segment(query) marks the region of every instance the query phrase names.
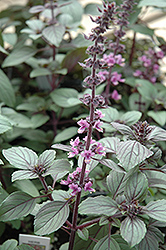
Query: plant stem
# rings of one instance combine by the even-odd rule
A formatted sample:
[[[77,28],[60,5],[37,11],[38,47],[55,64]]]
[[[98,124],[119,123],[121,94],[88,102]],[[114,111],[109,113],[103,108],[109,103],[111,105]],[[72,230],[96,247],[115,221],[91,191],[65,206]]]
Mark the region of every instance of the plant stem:
[[[135,46],[136,36],[136,32],[134,32],[133,40],[132,44],[131,51],[129,58],[129,66],[133,65],[132,64],[134,54]]]
[[[40,176],[39,177],[39,178],[45,190],[45,193],[48,194],[48,198],[52,201],[53,201],[52,195],[47,193],[49,192],[49,190],[46,182],[44,177]]]
[[[78,209],[78,208],[81,198],[81,193],[80,191],[77,195],[76,200],[74,207],[73,218],[72,223],[71,234],[69,242],[69,246],[68,250],[73,250],[75,237],[76,232],[77,228]],[[92,88],[92,95],[90,109],[90,124],[88,130],[86,145],[86,150],[89,150],[90,146],[91,139],[92,135],[93,128],[94,112],[94,105],[93,101],[95,97],[95,85],[93,85]],[[79,186],[82,186],[84,179],[86,168],[86,164],[84,159],[83,162],[81,174],[79,184]],[[92,78],[94,79],[96,72],[96,71],[93,65],[92,70]],[[97,61],[96,60],[96,53],[93,57],[93,62]],[[97,46],[97,43],[94,44]]]

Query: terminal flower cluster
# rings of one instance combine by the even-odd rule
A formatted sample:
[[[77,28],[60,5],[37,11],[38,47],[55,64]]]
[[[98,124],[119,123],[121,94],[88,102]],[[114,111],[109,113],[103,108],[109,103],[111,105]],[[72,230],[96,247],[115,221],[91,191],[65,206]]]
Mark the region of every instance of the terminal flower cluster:
[[[163,58],[164,56],[163,50],[155,52],[157,51],[153,50],[155,49],[149,48],[150,49],[144,52],[146,53],[137,59],[141,62],[141,63],[144,68],[142,69],[144,70],[136,70],[133,75],[140,78],[140,79],[144,79],[148,80],[155,85],[159,71],[159,60]]]
[[[61,180],[60,184],[64,185],[68,185],[69,188],[73,190],[71,193],[72,196],[74,196],[79,192],[82,190],[82,187],[85,191],[94,192],[96,191],[92,188],[91,187],[93,184],[93,182],[91,178],[89,178],[89,172],[87,169],[85,172],[84,180],[82,185],[79,184],[80,177],[82,169],[78,167],[77,167],[75,171],[74,172],[69,174],[67,178],[67,180]]]

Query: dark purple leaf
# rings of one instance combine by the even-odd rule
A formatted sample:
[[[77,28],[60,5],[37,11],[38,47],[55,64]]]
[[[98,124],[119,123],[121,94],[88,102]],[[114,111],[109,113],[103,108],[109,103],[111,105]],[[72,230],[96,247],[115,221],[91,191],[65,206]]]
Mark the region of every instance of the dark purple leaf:
[[[130,218],[129,216],[122,221],[120,229],[121,235],[129,244],[131,247],[137,245],[144,237],[146,233],[146,226],[144,222],[140,219],[136,217]]]
[[[109,153],[116,153],[118,147],[120,142],[120,139],[116,137],[106,137],[100,140],[100,141],[106,149],[106,152]]]
[[[139,249],[144,250],[158,250],[158,244],[159,246],[158,242],[163,242],[164,238],[163,235],[159,229],[152,226],[149,226],[147,230],[147,232],[144,238],[139,244]]]
[[[146,169],[148,170],[143,170],[143,171],[146,175],[148,179],[149,185],[149,187],[154,187],[166,189],[166,173],[163,173],[158,171],[152,170],[150,170]]]
[[[94,250],[105,250],[109,249],[114,250],[120,250],[120,246],[119,245],[116,241],[116,240],[111,237],[105,236],[104,238],[100,239],[93,249]],[[107,247],[110,245],[110,248]]]
[[[30,13],[35,14],[33,13],[38,13],[44,11],[45,7],[44,9],[44,6],[40,5],[36,5],[36,6],[31,7],[29,10]]]
[[[99,160],[101,159],[94,159],[98,161],[103,165],[104,165],[117,172],[119,172],[124,173],[125,171],[113,161],[109,159],[105,159]]]
[[[18,191],[11,194],[1,203],[0,208],[0,221],[7,221],[19,219],[22,217],[26,216],[31,213],[31,212],[34,208],[36,204],[36,198],[33,197],[26,193],[19,191]]]
[[[124,189],[124,187],[126,183],[125,179],[125,175],[124,173],[114,172],[116,171],[111,171],[109,175],[107,177],[107,185],[109,190],[113,196],[115,196],[121,193]]]
[[[57,230],[64,224],[67,219],[69,215],[69,206],[67,202],[56,201],[52,201],[52,202],[47,203],[40,209],[36,215],[34,225],[35,223],[35,233],[40,235],[44,235],[49,234]]]
[[[54,144],[50,147],[57,149],[58,149],[69,152],[73,150],[72,149],[71,146],[69,146],[61,144]]]
[[[126,125],[115,122],[111,122],[111,125],[117,130],[121,133],[125,135],[129,135],[135,137],[134,133],[130,127]]]
[[[117,207],[117,203],[109,197],[101,196],[97,196],[99,197],[93,197],[95,198],[90,197],[83,201],[79,206],[79,213],[82,214],[103,215],[111,216],[113,215],[117,212],[119,211]]]
[[[133,168],[137,165],[142,162],[153,154],[154,153],[141,144],[139,142],[131,140],[127,140],[129,141],[121,142],[120,145],[117,151],[117,158],[126,171],[128,171],[132,168]]]
[[[125,187],[125,195],[128,200],[128,201],[133,200],[137,200],[142,201],[146,198],[148,190],[148,181],[145,175],[146,174],[144,174],[140,172],[135,172],[134,174],[130,175],[130,176],[127,181]]]
[[[150,217],[156,220],[163,221],[161,222],[166,222],[166,200],[162,199],[163,200],[152,201],[147,204],[143,209],[143,212],[147,214]]]
[[[166,141],[166,130],[163,129],[159,127],[153,126],[149,126],[155,129],[152,130],[152,131],[147,137],[148,140],[151,140],[155,142],[160,141]]]

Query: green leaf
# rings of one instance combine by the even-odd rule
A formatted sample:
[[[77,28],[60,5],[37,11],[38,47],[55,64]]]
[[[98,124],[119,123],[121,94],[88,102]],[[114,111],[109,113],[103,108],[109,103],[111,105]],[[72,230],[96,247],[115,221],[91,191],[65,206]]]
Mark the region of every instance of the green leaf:
[[[62,245],[61,246],[59,249],[60,250],[68,250],[69,244],[68,242]]]
[[[74,22],[80,22],[82,18],[83,12],[83,8],[81,4],[78,1],[72,0],[70,2],[70,4],[67,4],[61,7],[61,13],[68,14],[70,14],[72,17]]]
[[[31,117],[32,124],[32,128],[34,128],[34,129],[39,127],[45,124],[50,118],[48,115],[40,114],[36,114]]]
[[[34,250],[34,248],[30,246],[25,244],[20,244],[22,245],[17,246],[15,250]]]
[[[60,47],[59,46],[62,41],[65,31],[65,27],[63,25],[59,24],[57,25],[52,25],[47,27],[43,29],[42,34],[47,41],[52,44],[56,46],[56,47]]]
[[[121,193],[124,189],[126,183],[125,179],[125,175],[124,173],[114,172],[116,171],[111,171],[107,177],[107,186],[112,195],[112,196],[116,196]]]
[[[141,112],[137,111],[129,111],[127,112],[120,117],[120,120],[124,122],[129,126],[133,125],[135,123],[141,118],[142,114]]]
[[[24,46],[20,48],[20,47],[14,49],[10,55],[9,53],[9,55],[4,61],[2,65],[3,68],[11,66],[15,66],[24,62],[28,59],[33,56],[37,53],[37,49],[36,51],[34,48],[26,46]]]
[[[136,84],[138,85],[137,89],[138,91],[141,95],[142,96],[146,99],[152,102],[154,99],[155,101],[155,99],[157,95],[157,90],[154,85],[155,84],[153,84],[147,80],[141,79],[136,79]]]
[[[10,164],[14,166],[15,168],[28,170],[32,169],[32,166],[35,166],[37,163],[38,157],[36,153],[30,149],[25,147],[14,147],[10,148],[5,150],[3,150],[3,154],[7,160],[8,160]]]
[[[160,126],[164,126],[166,123],[166,111],[156,111],[158,112],[152,111],[150,111],[146,114],[148,114],[148,116],[152,117],[154,121],[158,123]]]
[[[62,131],[63,132],[58,133],[56,137],[55,137],[53,142],[55,143],[58,142],[64,141],[69,139],[76,135],[77,133],[78,128],[76,127],[72,127],[74,126],[67,128]]]
[[[76,105],[72,103],[69,104],[68,100],[73,97],[78,98],[78,94],[77,90],[70,88],[59,88],[61,89],[57,89],[53,91],[50,95],[53,101],[57,105],[61,107],[62,107],[66,108],[71,107]]]
[[[1,134],[13,128],[12,127],[12,126],[8,119],[4,116],[0,115],[0,134]]]
[[[69,160],[63,159],[58,159],[56,160],[55,160],[51,166],[49,168],[46,173],[47,175],[49,174],[53,175],[65,172],[65,173],[69,173],[67,172],[71,171],[72,162],[67,161]]]
[[[131,247],[135,246],[137,244],[145,237],[146,231],[146,227],[144,222],[140,219],[136,217],[132,218],[128,217],[122,221],[120,229],[121,236],[128,242]]]
[[[82,240],[87,241],[89,238],[89,230],[88,232],[87,228],[83,228],[82,230],[78,229],[77,232],[78,235]]]
[[[13,239],[8,239],[10,240],[5,241],[2,245],[0,249],[3,250],[15,250],[16,247],[18,243],[17,240]]]
[[[111,237],[105,236],[104,238],[100,239],[93,249],[94,250],[111,250],[109,249],[114,250],[120,250],[119,244],[117,243],[115,239],[113,239],[112,235]]]
[[[49,234],[56,231],[64,224],[67,219],[69,215],[69,205],[66,203],[58,201],[53,201],[44,205],[39,211],[36,215],[34,224],[35,226],[35,228],[34,229],[36,234],[43,235]]]
[[[0,52],[1,52],[7,55],[9,54],[0,44]]]
[[[18,191],[11,194],[1,203],[0,208],[0,221],[7,221],[19,219],[22,217],[24,217],[31,213],[32,210],[34,209],[36,202],[35,198],[34,198],[26,193],[19,191]]]
[[[102,5],[101,4],[97,4],[89,3],[91,4],[87,4],[84,9],[84,14],[93,15],[99,15],[99,12],[97,8],[98,6],[101,10],[102,9]]]
[[[149,28],[149,27],[139,24],[133,24],[129,26],[131,27],[130,28],[136,32],[146,35],[153,36],[154,34],[154,30]]]
[[[4,33],[3,36],[3,40],[13,46],[17,43],[17,34],[15,33]]]
[[[76,49],[69,52],[64,59],[62,63],[62,68],[67,68],[68,70],[68,72],[73,72],[78,71],[82,68],[81,67],[78,63],[79,62],[83,62],[87,57],[86,52],[85,54],[86,48],[87,47],[83,47],[79,48],[76,48]]]
[[[40,196],[39,192],[35,185],[34,185],[32,181],[28,180],[18,180],[20,181],[16,181],[13,186],[22,191],[23,192],[24,192],[32,196],[33,197]]]
[[[139,142],[131,140],[127,140],[129,141],[121,142],[120,144],[117,151],[117,158],[126,171],[128,171],[132,168],[133,168],[137,165],[142,162],[153,154],[154,153],[141,144]]]
[[[106,108],[108,109],[103,109],[101,110],[103,115],[105,116],[101,118],[103,121],[110,122],[114,121],[119,119],[120,115],[118,111],[117,110],[117,109],[110,107]]]
[[[113,215],[118,211],[117,207],[117,203],[109,197],[101,196],[100,196],[92,198],[90,197],[83,201],[79,206],[79,213],[82,214],[103,215],[111,216]]]
[[[125,187],[124,193],[128,201],[135,200],[143,201],[146,197],[148,192],[148,181],[145,175],[146,174],[144,174],[140,172],[136,172],[130,176],[127,181]]]
[[[143,212],[147,214],[150,217],[154,219],[159,221],[166,222],[166,200],[163,199],[163,200],[152,201],[147,204],[143,209]]]
[[[30,74],[31,79],[32,78],[36,77],[41,76],[51,75],[52,74],[51,71],[46,68],[37,68],[33,70],[32,70]]]
[[[0,70],[0,100],[4,102],[7,105],[13,107],[15,103],[15,94],[12,86],[7,76],[6,76],[2,70]]]
[[[163,8],[166,7],[166,3],[165,0],[153,0],[153,2],[150,0],[141,0],[138,5],[138,7],[149,6],[153,6],[161,8],[159,7]]]
[[[30,119],[26,116],[17,112],[14,110],[10,108],[2,108],[2,114],[7,117],[10,123],[14,126],[21,128],[30,128],[32,127],[32,123]]]
[[[129,105],[131,110],[138,110],[142,112],[145,112],[148,108],[152,101],[153,100],[148,100],[144,97],[139,95],[141,94],[138,93],[134,93],[130,95],[129,98]]]

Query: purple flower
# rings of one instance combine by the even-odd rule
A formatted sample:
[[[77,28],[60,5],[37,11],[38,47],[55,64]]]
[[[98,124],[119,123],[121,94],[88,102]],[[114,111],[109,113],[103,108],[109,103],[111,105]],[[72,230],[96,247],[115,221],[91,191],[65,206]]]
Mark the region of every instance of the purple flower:
[[[69,188],[73,190],[71,194],[73,196],[77,194],[77,193],[81,191],[81,188],[77,185],[79,184],[75,184],[73,183],[69,185]]]
[[[99,120],[98,120],[94,123],[93,128],[94,128],[98,130],[99,132],[103,132],[103,129],[100,127],[103,123]]]
[[[78,133],[82,133],[87,129],[89,128],[89,123],[85,120],[82,119],[76,123],[81,127],[78,129]]]
[[[89,149],[90,150],[86,150],[81,153],[81,156],[85,158],[85,162],[88,163],[91,161],[91,157],[92,157],[96,154],[93,152]]]
[[[114,55],[115,54],[111,53],[108,55],[104,54],[103,56],[103,60],[106,62],[109,67],[112,67],[115,63],[116,62],[114,56]]]
[[[161,51],[158,51],[156,54],[158,58],[158,59],[162,59],[164,57],[164,53],[161,49]]]
[[[116,64],[117,64],[123,67],[125,65],[124,61],[126,60],[123,58],[122,57],[120,54],[116,55],[115,58]]]
[[[103,157],[106,153],[105,154],[105,149],[102,145],[102,144],[98,142],[96,146],[95,153],[100,154],[98,155],[103,155]]]
[[[114,90],[111,95],[112,99],[116,100],[120,100],[121,99],[121,95],[118,94],[117,90]]]
[[[125,80],[126,79],[121,79],[121,76],[123,75],[116,73],[118,72],[113,72],[111,78],[111,82],[112,80],[113,85],[118,85],[120,81],[121,82],[124,82]]]
[[[102,114],[103,113],[99,110],[96,110],[95,113],[98,117],[99,119],[104,117],[106,115]]]
[[[67,182],[66,180],[61,180],[60,184],[64,185],[68,185],[73,182],[72,181],[70,178],[70,176],[68,176],[67,178]]]
[[[88,181],[90,182],[85,183],[84,188],[85,191],[94,192],[96,191],[92,188],[91,187],[93,183],[91,182],[93,181]]]
[[[79,145],[80,141],[79,137],[77,137],[73,142],[73,139],[71,139],[70,144],[74,147]]]
[[[105,81],[106,80],[109,73],[108,71],[104,70],[105,71],[101,71],[97,74],[101,77],[102,81]]]
[[[142,75],[142,72],[139,70],[137,70],[132,74],[137,77]]]
[[[73,147],[72,148],[72,152],[69,152],[68,154],[68,158],[71,158],[75,156],[76,154],[77,156],[79,152],[78,149],[77,149]]]

